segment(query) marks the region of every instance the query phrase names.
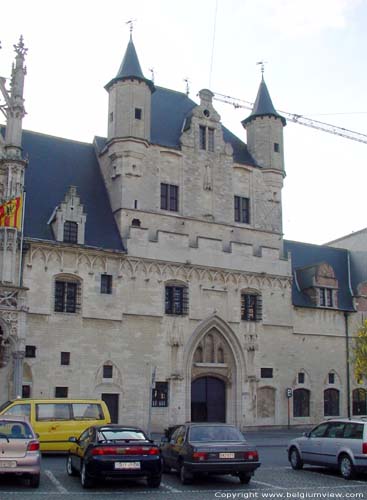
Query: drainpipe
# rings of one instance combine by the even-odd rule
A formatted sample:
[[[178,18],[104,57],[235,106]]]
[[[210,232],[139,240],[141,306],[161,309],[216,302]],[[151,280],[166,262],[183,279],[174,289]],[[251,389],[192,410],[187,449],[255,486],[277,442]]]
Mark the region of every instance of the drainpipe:
[[[348,418],[351,418],[350,396],[350,375],[349,354],[349,339],[348,318],[348,313],[344,312],[345,324],[345,328],[346,350],[346,372],[347,404],[347,414]]]

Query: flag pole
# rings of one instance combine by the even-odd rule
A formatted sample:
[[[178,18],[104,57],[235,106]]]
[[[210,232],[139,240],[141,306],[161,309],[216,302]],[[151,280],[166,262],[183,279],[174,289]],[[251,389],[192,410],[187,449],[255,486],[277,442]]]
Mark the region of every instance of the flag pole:
[[[21,233],[20,251],[19,268],[19,277],[18,281],[19,287],[21,287],[22,275],[23,254],[23,250],[24,230],[24,225],[25,209],[26,195],[26,191],[23,191],[22,202],[22,212]]]

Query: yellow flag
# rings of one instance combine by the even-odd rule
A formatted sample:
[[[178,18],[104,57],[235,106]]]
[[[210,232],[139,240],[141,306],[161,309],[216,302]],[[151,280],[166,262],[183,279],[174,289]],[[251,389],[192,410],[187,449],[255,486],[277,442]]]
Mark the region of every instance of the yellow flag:
[[[22,207],[23,201],[22,196],[19,196],[0,205],[0,227],[8,227],[15,228],[19,230],[21,229],[22,217]]]

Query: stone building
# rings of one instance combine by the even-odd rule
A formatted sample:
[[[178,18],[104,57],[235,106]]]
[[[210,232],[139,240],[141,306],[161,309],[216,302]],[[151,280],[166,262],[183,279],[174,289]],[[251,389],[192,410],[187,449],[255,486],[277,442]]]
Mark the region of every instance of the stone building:
[[[97,137],[89,144],[22,130],[24,63],[26,52],[22,39],[17,45],[10,90],[0,80],[7,122],[0,139],[0,204],[25,194],[24,239],[16,228],[0,227],[0,403],[12,397],[102,397],[110,407],[113,420],[147,427],[150,413],[153,431],[187,420],[225,421],[244,426],[312,424],[329,415],[366,414],[366,390],[348,374],[347,347],[366,309],[365,240],[356,249],[347,239],[323,247],[282,240],[282,189],[284,176],[283,129],[287,122],[275,110],[265,82],[262,78],[254,108],[242,122],[247,134],[247,144],[224,127],[213,103],[213,92],[203,88],[197,104],[185,94],[157,86],[143,75],[131,37],[119,70],[105,88],[109,97],[107,138]],[[293,389],[289,406],[286,389]]]

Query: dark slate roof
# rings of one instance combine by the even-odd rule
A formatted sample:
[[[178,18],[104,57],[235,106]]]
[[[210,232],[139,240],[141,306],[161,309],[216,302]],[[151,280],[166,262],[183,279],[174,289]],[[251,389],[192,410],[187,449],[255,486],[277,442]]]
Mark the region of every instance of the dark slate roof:
[[[48,222],[55,208],[64,201],[65,195],[71,185],[76,186],[78,195],[87,215],[85,234],[85,245],[114,250],[124,250],[116,223],[113,216],[108,196],[96,157],[93,145],[54,137],[24,130],[22,144],[24,152],[29,158],[29,163],[26,170],[25,181],[26,200],[25,209],[25,236],[46,240],[55,240]]]
[[[108,90],[111,85],[116,82],[129,78],[134,78],[147,83],[153,93],[154,91],[154,85],[152,81],[145,78],[143,74],[132,38],[130,38],[124,57],[117,74],[115,78],[108,83],[105,88]]]
[[[154,94],[152,94],[151,123],[151,143],[167,147],[180,149],[180,139],[184,126],[190,125],[191,111],[198,105],[193,101],[184,93],[179,92],[156,86]],[[245,143],[238,138],[226,128],[222,126],[224,140],[232,145],[234,161],[241,164],[248,164],[256,166],[256,162],[250,154]],[[101,151],[106,143],[106,139],[99,137],[95,139],[98,150]]]
[[[338,309],[345,311],[354,311],[352,295],[350,288],[349,257],[349,252],[348,250],[331,247],[284,240],[284,248],[285,254],[291,253],[293,279],[292,292],[292,301],[295,306],[306,307],[315,307],[308,296],[298,289],[295,277],[295,271],[305,267],[304,281],[307,281],[307,272],[312,272],[312,267],[325,262],[329,264],[333,269],[339,286],[338,301]]]
[[[284,127],[286,124],[285,118],[278,114],[274,107],[268,90],[265,82],[262,77],[257,96],[254,104],[253,109],[249,117],[242,121],[242,123],[244,126],[249,122],[257,117],[266,116],[274,116],[281,119]]]

